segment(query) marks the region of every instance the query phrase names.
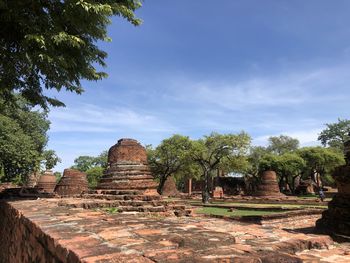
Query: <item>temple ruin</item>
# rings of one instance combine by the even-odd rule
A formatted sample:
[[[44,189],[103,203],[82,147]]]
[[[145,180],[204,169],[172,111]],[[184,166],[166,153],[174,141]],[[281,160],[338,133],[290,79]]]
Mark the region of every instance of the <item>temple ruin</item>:
[[[35,187],[37,189],[40,191],[47,193],[53,193],[56,186],[56,178],[51,170],[46,170],[43,175],[41,175]]]
[[[55,191],[56,193],[61,196],[67,196],[78,195],[84,192],[88,191],[88,184],[86,176],[86,174],[78,170],[72,169],[65,169],[62,177],[57,185],[56,184]]]
[[[338,192],[328,204],[328,210],[324,211],[322,215],[322,218],[317,221],[316,226],[323,232],[327,233],[331,235],[337,240],[350,242],[350,139],[344,143],[344,149],[346,164],[337,168],[332,175],[337,185]]]
[[[270,171],[264,171],[261,176],[261,183],[258,185],[256,193],[254,194],[255,196],[268,197],[282,197],[284,196],[280,191],[277,181],[277,176],[275,172],[276,171],[272,171],[268,170]]]
[[[153,177],[148,166],[146,150],[140,143],[133,139],[120,139],[117,144],[116,144],[109,149],[108,156],[108,161],[109,167],[101,179],[96,189],[105,190],[123,190],[136,191],[140,194],[145,195],[158,195],[157,190],[158,183],[154,181]]]

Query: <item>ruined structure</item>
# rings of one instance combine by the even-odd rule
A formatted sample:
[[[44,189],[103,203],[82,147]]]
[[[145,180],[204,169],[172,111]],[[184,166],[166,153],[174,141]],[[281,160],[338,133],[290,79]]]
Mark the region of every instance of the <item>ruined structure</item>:
[[[107,190],[131,190],[138,191],[138,193],[145,195],[158,195],[156,188],[158,184],[154,181],[148,166],[146,150],[143,146],[135,140],[131,139],[120,139],[117,144],[116,144],[109,149],[108,156],[108,161],[109,167],[101,179],[96,189]]]
[[[179,191],[177,190],[176,185],[174,178],[170,176],[170,177],[167,178],[164,184],[162,194],[164,196],[177,196],[179,195]]]
[[[88,191],[88,184],[86,176],[86,174],[78,170],[72,169],[65,169],[62,177],[56,187],[55,190],[56,193],[62,196],[67,196],[76,195],[80,194],[85,191]]]
[[[337,168],[334,172],[332,176],[336,182],[338,188],[338,192],[328,204],[328,210],[324,211],[321,219],[316,222],[316,226],[322,231],[332,235],[337,240],[350,242],[350,139],[344,145],[344,149],[346,164]]]
[[[280,191],[277,181],[277,177],[275,172],[270,170],[268,171],[264,171],[261,176],[261,183],[258,185],[256,193],[254,194],[255,196],[272,197],[282,197],[284,196]]]
[[[39,190],[40,191],[47,193],[53,193],[56,185],[56,178],[51,170],[48,170],[44,172],[44,173],[39,179],[37,184],[35,188]]]
[[[26,184],[27,187],[35,187],[40,177],[40,173],[38,172],[34,172],[30,174],[28,180]]]

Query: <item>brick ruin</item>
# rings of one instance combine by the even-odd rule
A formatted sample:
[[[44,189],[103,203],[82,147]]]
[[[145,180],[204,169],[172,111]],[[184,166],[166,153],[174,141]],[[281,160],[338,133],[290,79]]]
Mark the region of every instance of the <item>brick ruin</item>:
[[[119,212],[146,212],[172,214],[180,216],[191,214],[191,210],[187,208],[183,201],[171,200],[173,201],[165,200],[158,194],[157,189],[158,184],[153,177],[148,166],[146,150],[140,143],[133,139],[120,139],[117,143],[109,149],[108,156],[108,167],[101,179],[95,190],[90,190],[83,193],[80,199],[64,199],[58,204],[61,206],[89,208],[114,208]]]
[[[337,168],[332,175],[337,185],[338,192],[328,204],[328,210],[324,211],[321,219],[317,221],[316,226],[323,232],[331,234],[336,240],[345,241],[350,242],[350,139],[344,145],[344,149],[346,164]]]
[[[158,196],[157,189],[158,183],[154,181],[148,166],[147,156],[145,148],[135,140],[131,139],[120,139],[117,144],[116,144],[109,149],[108,156],[108,161],[109,167],[101,179],[96,189],[107,190],[125,190],[136,191],[141,194],[145,195]]]
[[[279,186],[277,182],[277,176],[275,172],[273,171],[264,171],[261,176],[261,183],[258,185],[256,193],[254,194],[255,196],[268,197],[284,197],[284,196],[280,191]]]
[[[37,189],[42,192],[49,193],[53,193],[56,186],[56,178],[51,170],[46,170],[43,175],[41,175],[35,187]]]
[[[179,194],[181,193],[177,190],[176,185],[174,178],[170,176],[166,180],[163,187],[162,196],[166,196],[173,197],[181,195]]]
[[[57,185],[56,184],[55,191],[56,193],[61,196],[67,196],[78,195],[84,192],[88,191],[88,184],[86,176],[86,174],[78,170],[72,169],[65,169],[62,177]]]

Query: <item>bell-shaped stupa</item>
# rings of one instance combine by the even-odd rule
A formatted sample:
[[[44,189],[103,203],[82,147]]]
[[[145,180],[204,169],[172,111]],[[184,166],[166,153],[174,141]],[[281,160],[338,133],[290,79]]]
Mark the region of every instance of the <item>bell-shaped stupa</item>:
[[[108,156],[108,163],[110,165],[100,180],[97,189],[104,190],[136,191],[138,194],[147,195],[158,195],[156,188],[158,184],[155,182],[148,166],[146,150],[140,143],[133,139],[120,139],[117,144],[116,144],[109,149]]]

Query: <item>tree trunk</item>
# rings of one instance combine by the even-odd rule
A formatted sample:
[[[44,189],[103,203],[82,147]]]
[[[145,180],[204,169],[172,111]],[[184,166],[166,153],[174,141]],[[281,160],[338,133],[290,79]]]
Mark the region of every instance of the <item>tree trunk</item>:
[[[210,172],[206,171],[204,173],[204,183],[202,191],[202,202],[205,203],[209,203],[210,194],[209,189],[209,173]]]
[[[162,194],[164,185],[167,178],[167,176],[162,176],[161,178],[160,176],[160,180],[157,190],[160,195]]]

